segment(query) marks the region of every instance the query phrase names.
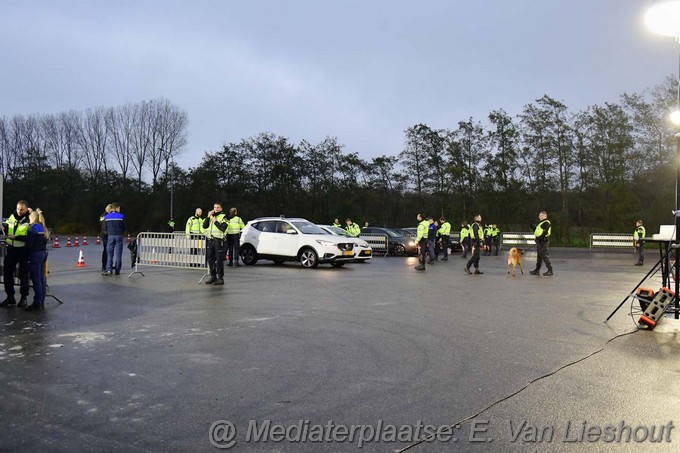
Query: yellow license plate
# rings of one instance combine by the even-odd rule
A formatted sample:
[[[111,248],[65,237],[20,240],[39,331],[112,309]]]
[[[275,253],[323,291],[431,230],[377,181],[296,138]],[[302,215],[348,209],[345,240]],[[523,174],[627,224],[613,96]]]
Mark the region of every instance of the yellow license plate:
[[[364,255],[371,255],[372,253],[372,251],[370,250],[368,250],[364,252]]]
[[[352,256],[355,254],[351,251],[343,251],[343,256]]]

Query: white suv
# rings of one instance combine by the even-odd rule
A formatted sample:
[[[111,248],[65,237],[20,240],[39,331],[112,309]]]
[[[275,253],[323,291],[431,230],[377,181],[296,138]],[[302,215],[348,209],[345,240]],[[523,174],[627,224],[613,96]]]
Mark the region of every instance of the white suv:
[[[314,268],[320,263],[329,263],[335,267],[340,267],[355,259],[355,243],[343,237],[329,235],[316,225],[302,218],[264,217],[249,221],[242,232],[240,242],[240,255],[244,264],[253,265],[260,259],[268,259],[277,264],[281,264],[286,261],[298,261],[306,268]]]
[[[356,257],[356,262],[365,262],[372,258],[372,248],[366,241],[358,237],[349,236],[346,230],[341,228],[330,225],[317,225],[323,230],[332,235],[344,237],[349,241],[353,241],[355,244],[354,248]]]

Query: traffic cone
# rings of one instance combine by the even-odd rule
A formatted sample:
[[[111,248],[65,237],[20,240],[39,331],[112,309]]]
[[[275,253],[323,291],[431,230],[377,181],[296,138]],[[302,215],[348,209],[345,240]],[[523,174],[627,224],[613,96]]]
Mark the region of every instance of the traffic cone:
[[[97,235],[96,241],[96,245],[100,245],[101,244],[101,240],[99,235]]]
[[[151,263],[156,263],[158,262],[156,258],[156,251],[154,247],[152,250],[152,255],[150,260],[148,261]]]
[[[80,249],[79,256],[77,263],[76,262],[76,267],[86,267],[84,259],[84,257],[82,249]]]
[[[72,246],[71,241],[71,236],[69,235],[67,239],[66,247],[70,247]]]
[[[73,245],[76,247],[79,247],[80,243],[79,245],[79,239],[77,234],[75,237],[75,241]]]
[[[131,237],[129,232],[128,235],[127,240],[128,244],[131,243]]]
[[[60,248],[59,241],[58,237],[55,237],[54,239],[53,248]]]
[[[83,244],[81,245],[85,246],[89,246],[88,245],[87,237],[85,235],[83,239]]]

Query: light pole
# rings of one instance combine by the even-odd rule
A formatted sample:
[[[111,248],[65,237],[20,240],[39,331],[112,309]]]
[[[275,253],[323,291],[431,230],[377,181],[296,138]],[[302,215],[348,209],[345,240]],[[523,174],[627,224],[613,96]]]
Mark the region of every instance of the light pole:
[[[676,42],[680,45],[680,0],[657,0],[652,3],[645,14],[645,22],[648,28],[654,33],[675,38]],[[676,132],[675,136],[676,142],[676,155],[675,164],[676,170],[675,203],[674,215],[675,219],[675,236],[674,245],[675,265],[674,269],[675,285],[674,289],[675,293],[675,318],[678,319],[680,311],[679,307],[680,287],[680,199],[679,195],[680,185],[680,132]],[[676,126],[680,126],[680,55],[679,58],[678,89],[676,97],[676,108],[670,115],[671,120]]]

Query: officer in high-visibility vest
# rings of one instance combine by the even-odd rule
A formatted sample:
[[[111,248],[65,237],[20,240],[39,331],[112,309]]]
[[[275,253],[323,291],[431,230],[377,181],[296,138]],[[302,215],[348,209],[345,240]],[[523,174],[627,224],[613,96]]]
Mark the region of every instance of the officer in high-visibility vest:
[[[478,275],[483,273],[479,268],[480,254],[480,250],[484,243],[484,232],[481,223],[482,219],[481,214],[476,214],[474,217],[474,221],[470,229],[470,236],[472,248],[471,256],[464,269],[466,273],[471,274],[470,267],[474,266],[475,269],[474,274]]]
[[[167,229],[168,233],[174,233],[175,229],[175,223],[173,219],[171,218],[167,223]]]
[[[485,252],[485,256],[490,256],[491,254],[491,247],[493,239],[493,228],[492,224],[485,225],[484,232]]]
[[[420,270],[424,271],[425,269],[426,256],[427,256],[429,247],[428,242],[428,237],[430,221],[426,219],[420,213],[416,216],[418,221],[416,243],[419,244],[420,250],[420,261],[419,265],[415,267],[416,270]]]
[[[346,221],[346,228],[345,228],[348,234],[353,237],[357,237],[360,235],[361,231],[360,226],[352,222],[351,218],[347,218]]]
[[[232,207],[229,212],[228,223],[226,232],[227,242],[227,247],[229,258],[229,262],[228,266],[233,267],[240,267],[238,260],[239,259],[241,231],[244,229],[245,225],[243,221],[239,216],[236,208]]]
[[[634,246],[636,247],[638,254],[638,262],[634,265],[639,266],[643,266],[644,262],[644,239],[646,235],[646,231],[641,219],[636,222],[636,228],[634,232]]]
[[[2,226],[4,232],[7,236],[7,248],[4,260],[4,285],[7,298],[2,302],[0,302],[0,306],[5,307],[18,305],[15,299],[14,276],[14,272],[17,266],[19,267],[18,275],[20,283],[20,293],[21,297],[18,306],[25,307],[27,303],[27,298],[29,291],[28,275],[29,277],[28,255],[26,244],[27,237],[30,224],[28,203],[21,199],[16,206],[16,212],[12,214]]]
[[[223,285],[225,250],[224,238],[227,227],[227,219],[224,213],[222,212],[223,208],[221,203],[216,202],[206,218],[203,222],[203,228],[207,241],[207,259],[211,276],[205,283],[208,284]]]
[[[470,241],[470,235],[469,225],[468,221],[463,221],[461,224],[461,229],[459,234],[459,238],[462,250],[461,258],[467,258],[467,253],[471,250]]]
[[[534,233],[537,250],[537,259],[536,268],[529,274],[539,275],[542,264],[544,261],[548,270],[542,274],[545,276],[553,276],[553,271],[548,252],[549,239],[551,235],[551,223],[548,219],[546,210],[539,213],[539,223],[536,227]]]
[[[335,227],[342,228],[342,225],[340,223],[338,218],[335,218],[333,223],[332,226]]]
[[[450,240],[450,236],[451,226],[449,222],[442,216],[440,219],[440,226],[437,232],[438,236],[441,238],[443,251],[443,256],[442,261],[448,261],[448,256]]]
[[[201,208],[196,208],[194,215],[188,218],[185,227],[185,233],[188,239],[189,238],[192,245],[196,245],[195,247],[191,247],[190,251],[191,255],[198,255],[200,245],[203,238],[203,230],[202,226],[203,222],[202,214],[203,212]],[[192,267],[199,267],[200,263],[192,261],[190,265]]]
[[[493,235],[492,238],[492,244],[495,250],[494,252],[494,256],[498,256],[499,252],[500,242],[500,230],[497,226],[497,224],[492,224]]]

